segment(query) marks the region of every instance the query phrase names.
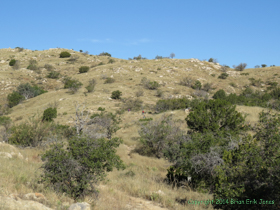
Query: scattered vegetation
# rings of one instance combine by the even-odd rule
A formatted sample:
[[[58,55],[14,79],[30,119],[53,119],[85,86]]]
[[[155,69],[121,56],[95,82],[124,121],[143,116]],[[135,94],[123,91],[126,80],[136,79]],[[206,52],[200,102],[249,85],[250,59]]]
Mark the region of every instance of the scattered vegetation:
[[[51,107],[45,110],[44,111],[42,119],[42,121],[52,121],[54,120],[52,119],[57,117],[57,109],[55,108],[51,108]]]
[[[70,78],[71,77],[66,77],[63,79],[64,87],[65,89],[69,89],[72,94],[76,93],[81,87],[83,85],[79,80]]]
[[[224,73],[223,73],[217,78],[222,79],[226,79],[229,75],[230,74]]]
[[[58,79],[60,74],[60,73],[56,71],[53,71],[49,72],[50,73],[46,76],[49,78],[54,79]]]

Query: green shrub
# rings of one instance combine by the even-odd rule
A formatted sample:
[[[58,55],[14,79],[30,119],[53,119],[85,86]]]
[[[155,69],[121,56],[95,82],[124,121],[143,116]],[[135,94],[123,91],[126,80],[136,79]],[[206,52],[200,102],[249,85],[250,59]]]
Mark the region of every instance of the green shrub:
[[[101,111],[105,111],[105,108],[100,107],[96,110]]]
[[[192,85],[190,86],[194,89],[196,89],[200,90],[202,86],[200,81],[196,80],[198,81],[194,81],[196,82]]]
[[[219,166],[215,169],[216,177],[214,184],[215,184],[214,197],[215,200],[220,200],[227,198],[231,201],[253,200],[258,202],[248,205],[249,209],[278,209],[280,190],[280,185],[278,177],[280,170],[279,166],[280,162],[279,157],[280,154],[278,149],[280,136],[279,131],[280,120],[279,115],[270,115],[272,114],[262,112],[260,113],[259,124],[257,131],[253,138],[248,136],[241,141],[236,149],[229,151],[225,151],[223,157],[223,164]],[[214,205],[215,208],[224,209],[241,209],[237,202],[233,203],[230,202],[225,204],[218,204]],[[264,202],[268,200],[268,204]]]
[[[57,109],[55,108],[49,108],[45,110],[44,111],[42,121],[52,121],[54,120],[52,119],[57,117]]]
[[[217,75],[215,74],[211,74],[212,77],[215,77]]]
[[[237,87],[237,85],[233,82],[228,83],[233,87]]]
[[[39,69],[38,64],[39,63],[35,60],[29,60],[29,64],[27,68],[27,69],[32,70],[38,70]]]
[[[111,97],[113,99],[121,99],[122,91],[121,93],[118,89],[117,91],[113,91]]]
[[[71,54],[69,52],[65,51],[60,53],[60,58],[66,58],[71,56]]]
[[[48,92],[44,90],[36,85],[32,86],[28,83],[24,83],[26,84],[20,84],[17,88],[17,92],[21,95],[25,97],[25,99],[27,99],[35,97],[39,95]]]
[[[268,66],[265,64],[261,64],[262,68],[264,68]]]
[[[41,157],[45,162],[42,167],[43,171],[41,182],[45,183],[45,185],[53,187],[57,192],[66,194],[75,199],[83,198],[86,195],[95,193],[97,195],[98,191],[95,187],[98,181],[104,180],[106,173],[111,171],[115,168],[120,169],[125,169],[125,166],[120,158],[116,153],[116,148],[122,143],[122,139],[114,138],[110,140],[98,139],[97,140],[85,137],[74,137],[69,140],[69,145],[66,151],[61,144],[56,144]]]
[[[107,52],[103,52],[98,55],[100,56],[107,56],[112,57],[110,56],[112,55]]]
[[[160,84],[155,81],[151,82],[149,81],[146,85],[145,87],[148,89],[153,90],[157,89],[160,85],[158,85]]]
[[[48,136],[50,129],[51,128],[49,123],[43,123],[41,119],[43,119],[38,117],[39,118],[32,117],[29,121],[22,123],[18,125],[14,125],[10,130],[11,132],[11,136],[9,139],[9,143],[24,146],[31,146],[33,147],[38,146],[43,142],[44,138]]]
[[[222,79],[226,79],[229,75],[230,74],[224,73],[223,73],[217,78]]]
[[[114,79],[110,77],[109,77],[105,79],[104,84],[113,83],[115,82],[115,79]]]
[[[181,79],[179,84],[184,86],[191,87],[193,83],[193,79],[191,78],[186,77],[184,78],[182,80]]]
[[[63,81],[64,83],[64,87],[65,89],[69,89],[71,93],[74,93],[78,91],[78,89],[80,89],[83,84],[79,81],[76,79],[71,79],[70,77],[66,77],[66,79],[65,77]]]
[[[242,73],[239,75],[243,75],[246,76],[250,74],[248,73]]]
[[[192,101],[186,98],[185,98],[177,99],[168,99],[158,100],[155,106],[155,110],[158,112],[162,112],[168,110],[186,109],[186,108],[191,106],[191,104],[196,102],[196,100],[194,100]]]
[[[242,126],[245,120],[245,119],[240,113],[235,110],[236,107],[232,105],[228,102],[220,99],[211,100],[207,103],[202,101],[194,107],[192,107],[193,111],[187,116],[186,121],[189,128],[195,131],[204,133],[208,131],[215,132],[227,130],[236,131],[242,130]]]
[[[81,66],[79,69],[80,74],[81,73],[84,73],[89,71],[89,66]]]
[[[213,62],[214,60],[215,59],[211,58],[207,61],[209,62]]]
[[[9,64],[10,66],[14,66],[16,62],[16,61],[17,60],[14,59],[10,60]]]
[[[139,119],[140,122],[142,122],[145,121],[143,122],[148,121],[152,121],[154,119],[152,118],[146,118],[142,119]]]
[[[8,103],[8,105],[11,109],[12,107],[17,105],[25,99],[22,95],[15,91],[12,92],[14,93],[10,93],[7,97]]]
[[[161,98],[159,97],[163,97],[163,95],[164,95],[162,90],[158,89],[156,92],[156,95],[154,96]]]
[[[47,75],[48,78],[57,79],[59,78],[60,73],[56,71],[52,71],[48,73],[50,74]]]
[[[218,90],[213,96],[214,99],[225,99],[226,98],[226,94],[224,90],[222,89]]]

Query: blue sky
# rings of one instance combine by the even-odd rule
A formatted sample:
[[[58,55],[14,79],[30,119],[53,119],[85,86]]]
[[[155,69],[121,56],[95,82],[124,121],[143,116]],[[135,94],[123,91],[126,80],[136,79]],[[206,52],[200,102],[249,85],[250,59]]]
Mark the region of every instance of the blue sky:
[[[34,50],[40,50],[58,47],[77,50],[81,49],[95,55],[104,51],[111,53],[113,57],[125,59],[140,55],[149,59],[154,59],[156,55],[166,57],[175,52],[175,58],[182,59],[197,58],[203,60],[212,57],[217,59],[220,64],[237,65],[242,62],[247,63],[249,68],[263,64],[280,66],[280,11],[280,0],[197,0],[193,1],[183,0],[174,1],[158,0],[143,0],[139,1],[125,0],[108,0],[104,1],[82,0],[77,1],[69,0],[46,1],[24,0],[16,0],[12,1],[2,1],[0,8],[1,31],[0,36],[0,48],[14,48],[18,46]]]

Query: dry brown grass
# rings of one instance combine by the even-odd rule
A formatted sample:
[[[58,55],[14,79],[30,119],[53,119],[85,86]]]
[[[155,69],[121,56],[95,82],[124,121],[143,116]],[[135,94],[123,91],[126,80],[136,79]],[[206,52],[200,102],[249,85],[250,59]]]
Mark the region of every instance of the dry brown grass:
[[[98,113],[98,107],[103,107],[108,111],[114,112],[120,108],[116,105],[121,102],[109,99],[112,91],[121,90],[123,98],[136,98],[135,93],[143,89],[143,96],[139,97],[146,104],[155,104],[158,99],[155,95],[155,91],[144,89],[140,83],[142,78],[146,77],[152,81],[156,81],[161,84],[160,89],[168,96],[190,95],[194,92],[191,88],[179,85],[180,79],[186,77],[197,79],[203,84],[212,82],[216,90],[209,91],[211,95],[219,89],[223,89],[229,93],[240,93],[245,85],[251,84],[248,78],[253,77],[265,81],[270,80],[279,82],[279,77],[274,75],[279,71],[280,67],[270,67],[258,69],[246,69],[242,72],[236,72],[229,68],[229,76],[225,81],[217,78],[221,73],[218,67],[209,62],[192,59],[172,59],[130,61],[114,58],[115,62],[107,65],[109,59],[105,56],[92,56],[65,49],[56,49],[41,51],[33,51],[25,50],[18,52],[11,49],[0,49],[0,61],[4,59],[5,63],[0,63],[0,97],[1,101],[21,83],[28,82],[40,83],[48,92],[37,97],[26,101],[12,108],[12,112],[8,116],[20,123],[36,113],[42,113],[49,103],[58,102],[58,117],[54,120],[62,124],[72,125],[70,117],[75,112],[74,101],[81,103],[85,102],[88,109],[91,113]],[[142,117],[141,112],[125,112],[122,116],[121,129],[115,134],[124,140],[124,144],[119,147],[118,153],[129,167],[123,171],[114,171],[108,174],[109,181],[101,183],[106,187],[100,188],[100,197],[98,201],[92,202],[91,197],[86,197],[85,200],[92,203],[95,209],[123,209],[140,208],[142,203],[143,209],[150,209],[148,202],[153,206],[160,206],[170,209],[212,209],[211,205],[207,207],[190,205],[184,206],[177,203],[176,199],[208,200],[213,198],[208,194],[203,194],[183,189],[173,189],[163,182],[168,164],[165,160],[146,157],[130,152],[139,142],[138,138],[139,121]],[[18,193],[41,192],[48,198],[48,205],[58,208],[64,202],[72,203],[71,199],[63,195],[59,195],[39,185],[28,184],[38,177],[42,163],[38,157],[43,151],[38,149],[17,149],[28,161],[15,158],[9,160],[0,158],[0,191],[1,195],[7,195],[11,193]],[[46,78],[48,71],[42,68],[41,74],[25,69],[30,59],[36,59],[40,68],[49,63],[62,75],[67,75],[79,80],[85,85],[72,96],[64,88],[60,78],[56,80]],[[259,112],[264,108],[254,107],[237,106],[237,110],[249,114],[246,121],[251,122],[257,122]],[[183,129],[188,130],[184,119],[186,115],[183,110],[166,112],[174,115],[174,119],[181,120]],[[74,63],[58,57],[60,51],[67,51],[79,57]],[[14,70],[7,64],[11,56],[20,61],[22,69]],[[85,88],[89,79],[95,79],[97,83],[93,93],[83,94],[88,91]],[[115,83],[105,84],[100,75],[106,75],[115,79]],[[89,72],[80,75],[78,68],[83,65],[91,66]],[[159,118],[163,114],[153,115],[146,114],[147,118]],[[156,195],[152,193],[160,189],[165,195]],[[131,170],[136,176],[124,175]],[[9,147],[1,148],[0,151],[10,151]],[[243,76],[239,73],[249,73],[249,76]],[[238,87],[232,87],[229,83],[235,83]],[[151,201],[151,197],[155,198],[155,205]],[[255,89],[262,90],[266,85]],[[101,61],[105,64],[98,66]],[[209,76],[216,73],[216,77]],[[146,108],[145,112],[152,111]],[[62,115],[65,111],[68,115]]]

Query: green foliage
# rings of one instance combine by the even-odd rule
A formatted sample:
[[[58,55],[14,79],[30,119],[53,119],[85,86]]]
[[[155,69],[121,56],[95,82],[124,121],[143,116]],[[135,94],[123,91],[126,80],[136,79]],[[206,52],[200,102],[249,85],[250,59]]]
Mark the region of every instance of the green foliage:
[[[81,73],[84,73],[89,71],[89,66],[81,66],[79,69],[80,74]]]
[[[146,88],[152,90],[154,90],[158,88],[159,86],[159,84],[155,81],[147,83]]]
[[[71,56],[71,54],[69,52],[65,51],[64,51],[60,53],[60,58],[66,58]]]
[[[204,84],[202,89],[206,91],[207,92],[213,89],[214,89],[213,86],[214,85],[210,83],[206,83]]]
[[[25,100],[26,99],[32,98],[47,92],[47,91],[44,90],[36,85],[32,86],[28,83],[24,83],[26,84],[21,84],[17,87],[17,91],[20,95],[24,96]]]
[[[215,74],[211,74],[212,77],[215,77],[217,75]]]
[[[194,100],[192,101],[186,98],[179,98],[177,99],[166,99],[158,100],[156,104],[155,109],[158,112],[162,112],[168,110],[186,109],[186,108],[191,106],[191,104],[196,102],[198,100]]]
[[[121,92],[118,90],[114,91],[113,90],[111,97],[113,99],[121,99],[122,92]]]
[[[230,74],[224,73],[223,73],[217,78],[222,79],[226,79],[229,75]]]
[[[229,151],[225,151],[223,157],[224,164],[217,167],[216,170],[217,176],[215,183],[214,199],[230,198],[232,200],[244,200],[248,199],[252,200],[254,199],[259,203],[246,206],[246,209],[278,209],[280,190],[280,184],[278,176],[280,169],[279,149],[280,135],[279,130],[280,120],[279,115],[270,115],[272,114],[262,112],[260,115],[259,125],[256,133],[253,138],[249,136],[243,140],[235,150]],[[238,209],[240,205],[236,204],[220,205],[215,205],[216,208],[227,209]],[[267,200],[273,202],[274,205],[269,205],[265,203],[259,204],[261,200],[265,201]]]
[[[226,94],[224,90],[222,89],[218,90],[213,96],[214,99],[225,99],[226,98]]]
[[[98,55],[100,56],[107,56],[112,57],[110,56],[112,55],[107,52],[103,52]]]
[[[262,68],[264,68],[268,66],[265,64],[261,64]]]
[[[99,106],[97,110],[100,111],[105,111],[105,108],[100,107]]]
[[[106,173],[111,171],[115,168],[120,169],[125,169],[125,166],[120,158],[116,153],[116,148],[122,143],[122,139],[114,138],[110,140],[100,139],[93,139],[85,137],[74,137],[69,140],[69,146],[65,150],[62,144],[56,144],[41,157],[45,162],[42,167],[44,172],[41,181],[48,186],[52,186],[58,192],[65,193],[75,199],[83,198],[86,195],[95,193],[96,196],[98,192],[95,186],[99,181],[104,180]]]
[[[8,141],[9,141],[9,143],[18,145],[23,146],[30,146],[34,147],[38,146],[43,142],[44,138],[48,136],[50,129],[50,124],[48,123],[43,123],[41,119],[42,118],[37,117],[37,118],[33,117],[29,119],[29,121],[22,123],[21,124],[12,126],[10,130],[11,134],[11,136]]]
[[[215,59],[211,58],[207,61],[209,62],[213,62],[214,60]]]
[[[142,119],[139,119],[140,122],[144,122],[153,120],[153,118],[146,118]]]
[[[114,79],[110,77],[109,77],[105,79],[104,84],[113,83],[115,82],[115,79]]]
[[[200,90],[202,86],[200,81],[196,80],[193,85],[190,86],[194,89],[196,89]]]
[[[59,78],[60,73],[56,71],[52,71],[48,73],[50,74],[47,75],[48,78],[57,79]]]
[[[67,78],[64,78],[63,83],[64,81],[64,87],[65,89],[69,89],[71,93],[74,93],[78,91],[78,89],[80,89],[83,84],[78,80],[77,79],[73,79],[69,77],[65,77]]]
[[[56,125],[52,125],[52,132],[55,134],[61,135],[68,139],[76,135],[76,129],[73,127],[71,127],[67,125],[54,124]]]
[[[14,66],[16,62],[16,60],[15,59],[11,59],[9,63],[10,66]]]
[[[246,76],[250,74],[248,73],[242,73],[239,75],[243,75]]]
[[[9,108],[13,108],[11,107],[18,105],[22,100],[23,102],[24,98],[22,95],[15,91],[12,92],[14,93],[10,93],[7,97],[8,103]]]
[[[205,132],[210,131],[215,132],[229,130],[237,132],[243,129],[245,118],[241,114],[235,110],[236,107],[232,105],[228,102],[223,100],[218,99],[216,100],[209,100],[209,103],[204,102],[200,102],[197,106],[193,107],[193,112],[190,113],[185,120],[190,129],[194,131],[205,133]]]
[[[57,117],[57,109],[55,108],[49,108],[45,110],[44,111],[42,121],[52,121],[54,120],[52,119]]]

